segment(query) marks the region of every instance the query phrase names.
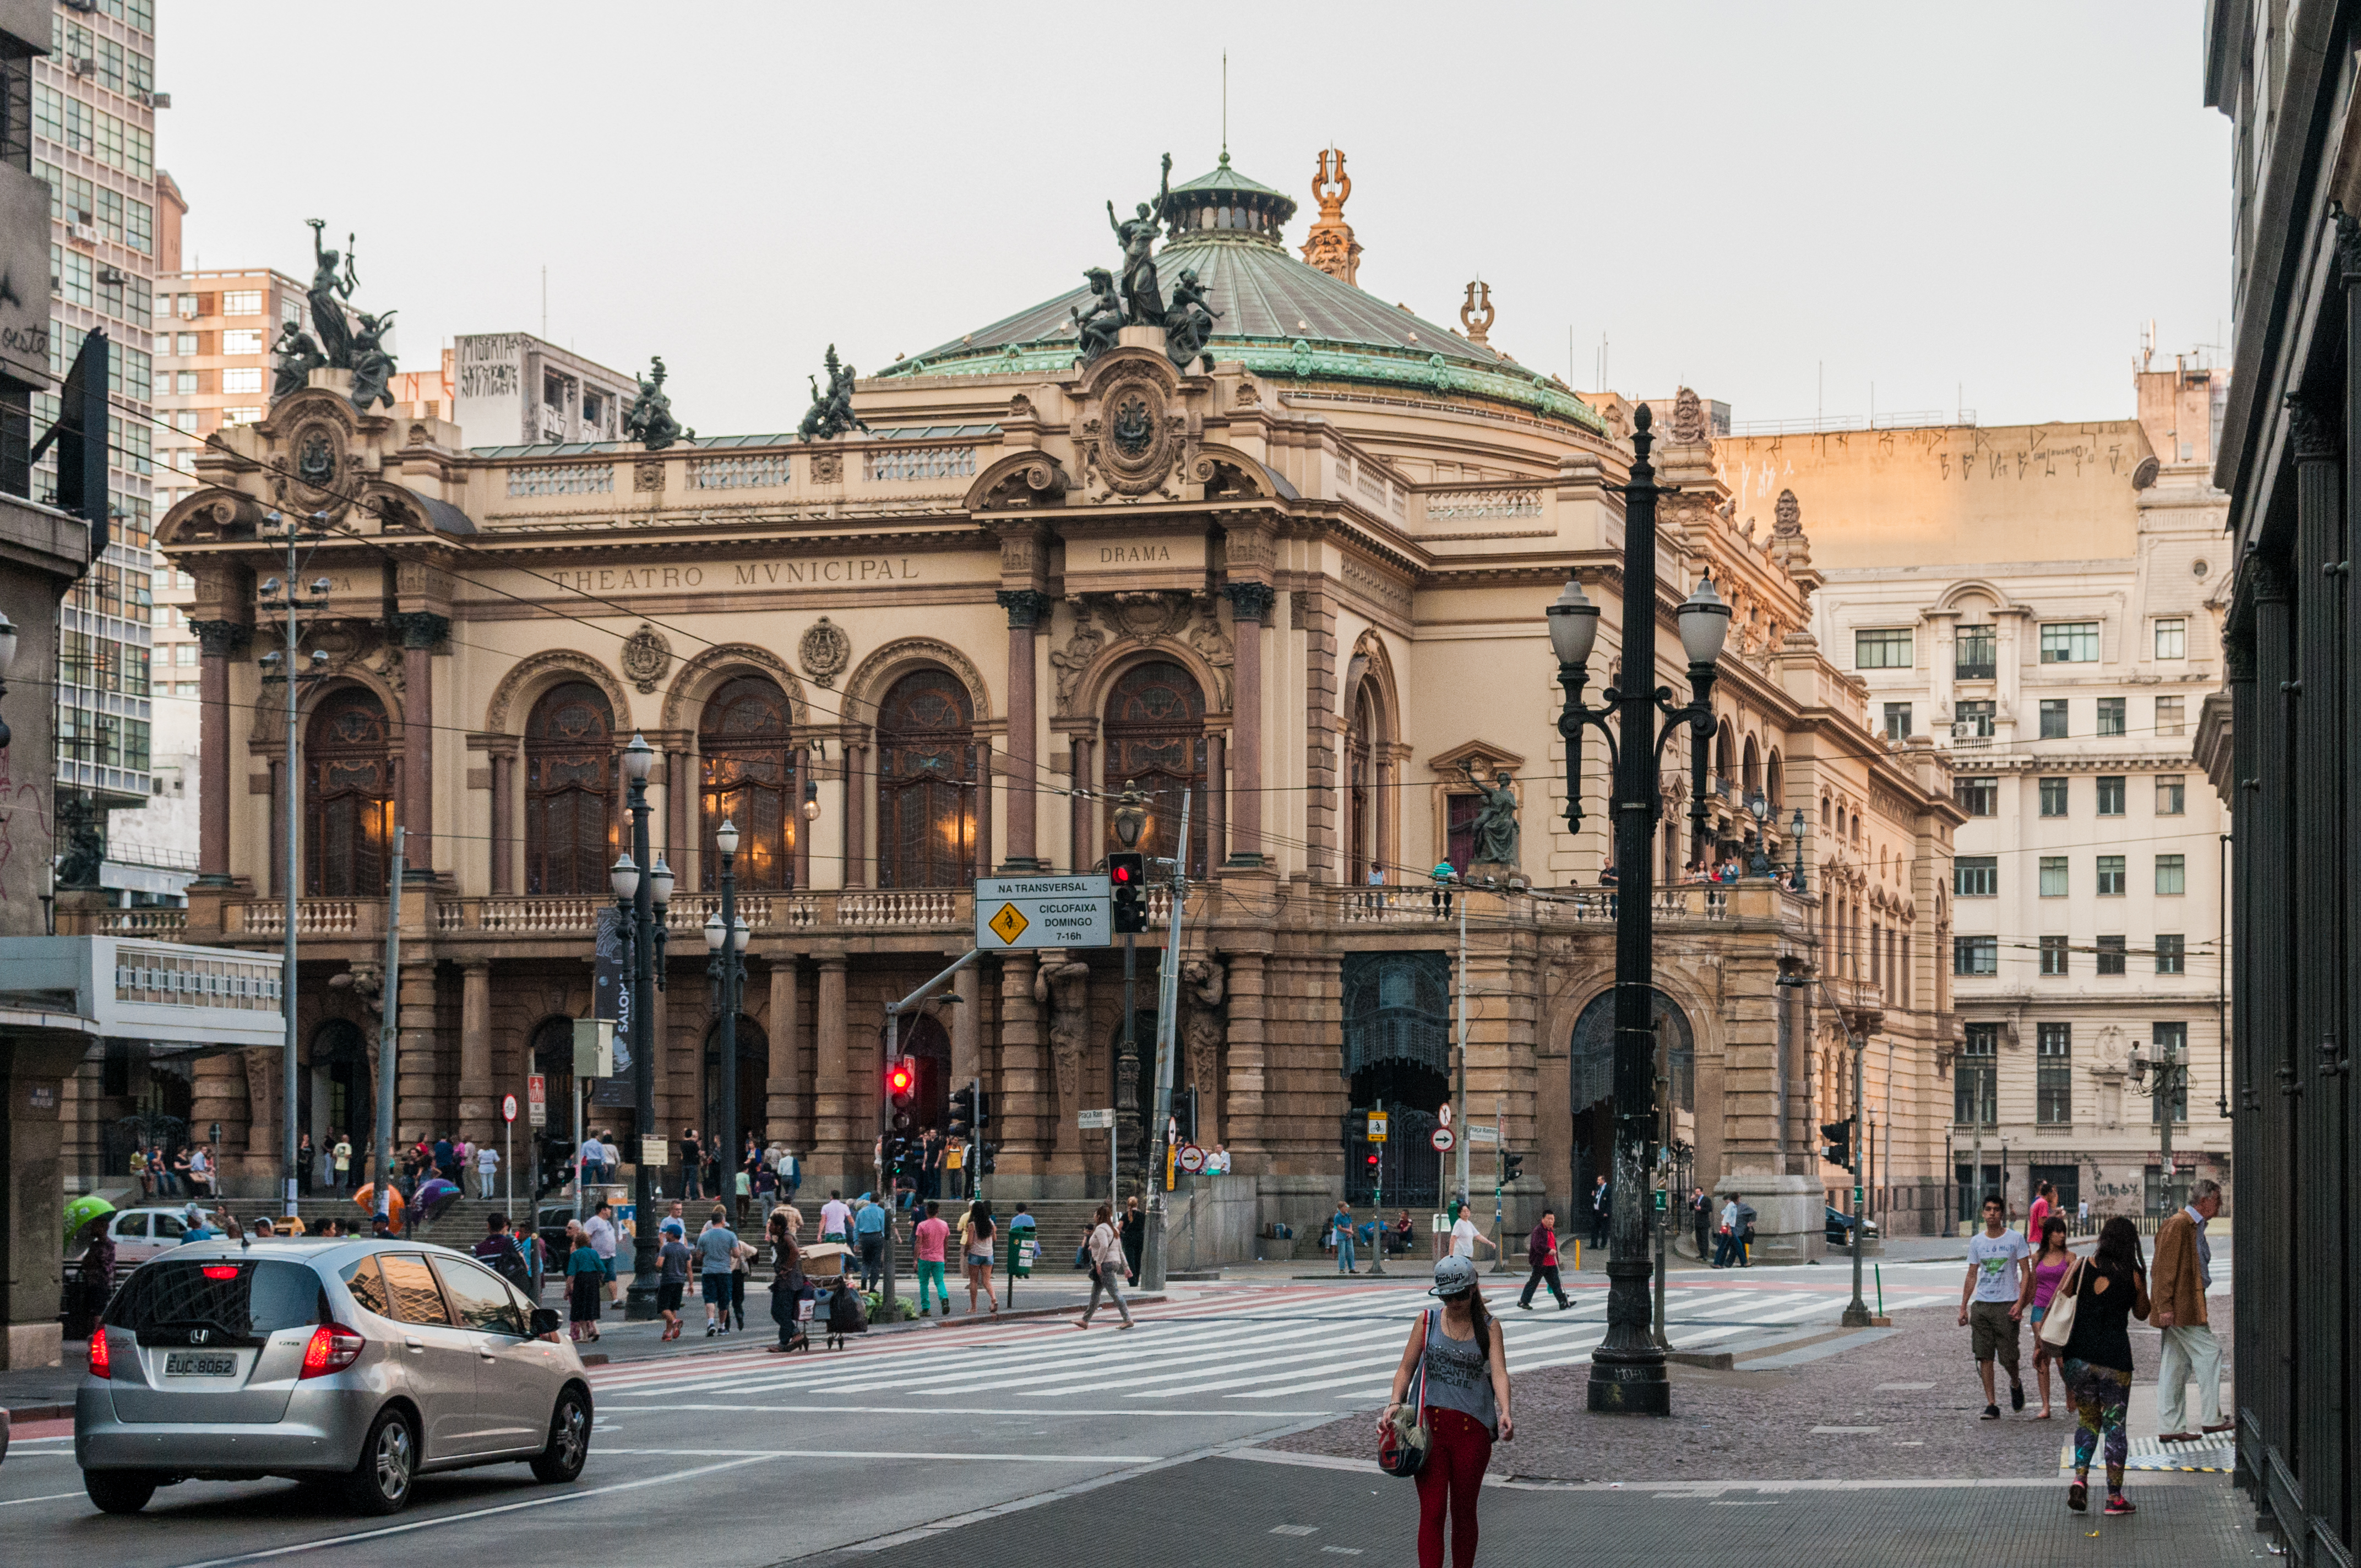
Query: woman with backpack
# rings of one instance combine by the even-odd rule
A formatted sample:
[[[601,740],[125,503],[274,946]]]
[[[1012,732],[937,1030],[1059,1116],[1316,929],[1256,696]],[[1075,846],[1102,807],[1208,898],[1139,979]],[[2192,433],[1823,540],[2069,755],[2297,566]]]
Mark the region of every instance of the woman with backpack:
[[[1093,1226],[1083,1246],[1091,1285],[1090,1299],[1075,1328],[1087,1331],[1103,1293],[1114,1302],[1122,1318],[1121,1330],[1128,1330],[1135,1326],[1119,1288],[1129,1268],[1120,1235],[1113,1223],[1112,1205],[1101,1202],[1095,1211]]]
[[[1424,1459],[1414,1471],[1420,1503],[1419,1568],[1443,1568],[1445,1519],[1450,1519],[1452,1568],[1473,1568],[1478,1540],[1477,1510],[1481,1483],[1495,1441],[1511,1441],[1510,1388],[1501,1329],[1481,1299],[1474,1260],[1454,1254],[1436,1260],[1431,1294],[1442,1299],[1442,1310],[1425,1310],[1406,1343],[1378,1428],[1381,1444],[1399,1444],[1423,1428]]]

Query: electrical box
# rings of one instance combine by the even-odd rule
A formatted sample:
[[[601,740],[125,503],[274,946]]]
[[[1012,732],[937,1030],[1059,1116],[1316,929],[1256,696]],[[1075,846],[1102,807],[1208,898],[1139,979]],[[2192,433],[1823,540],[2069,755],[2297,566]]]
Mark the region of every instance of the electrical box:
[[[614,1021],[599,1019],[578,1019],[574,1022],[574,1074],[577,1080],[611,1078],[614,1073]]]

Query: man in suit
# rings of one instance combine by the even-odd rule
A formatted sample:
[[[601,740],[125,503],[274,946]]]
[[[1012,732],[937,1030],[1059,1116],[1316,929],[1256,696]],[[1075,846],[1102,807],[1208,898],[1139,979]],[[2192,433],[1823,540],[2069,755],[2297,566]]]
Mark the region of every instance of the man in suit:
[[[1594,1249],[1602,1249],[1608,1246],[1612,1224],[1611,1196],[1607,1176],[1600,1174],[1596,1177],[1594,1188],[1589,1197],[1591,1211],[1591,1245]]]
[[[2189,1205],[2165,1221],[2156,1235],[2151,1281],[2154,1322],[2162,1331],[2163,1347],[2158,1367],[2158,1406],[2161,1442],[2197,1442],[2200,1433],[2187,1430],[2184,1382],[2192,1376],[2196,1379],[2202,1433],[2228,1431],[2235,1423],[2222,1420],[2221,1407],[2222,1351],[2210,1328],[2205,1296],[2211,1281],[2211,1254],[2204,1225],[2220,1212],[2221,1201],[2219,1183],[2209,1179],[2195,1182]]]

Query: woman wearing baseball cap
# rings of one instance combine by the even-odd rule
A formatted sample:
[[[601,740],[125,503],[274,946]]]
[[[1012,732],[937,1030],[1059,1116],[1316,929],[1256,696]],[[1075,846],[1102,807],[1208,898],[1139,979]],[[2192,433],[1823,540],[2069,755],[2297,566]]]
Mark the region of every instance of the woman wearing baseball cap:
[[[1420,1502],[1419,1568],[1443,1568],[1445,1514],[1450,1516],[1452,1568],[1472,1568],[1478,1541],[1477,1508],[1480,1486],[1495,1441],[1511,1441],[1510,1393],[1501,1328],[1481,1299],[1474,1261],[1453,1254],[1435,1262],[1431,1294],[1442,1299],[1442,1310],[1424,1310],[1403,1352],[1379,1425],[1381,1437],[1401,1415],[1428,1428],[1428,1453],[1415,1478]],[[1403,1403],[1422,1358],[1424,1365],[1421,1410],[1405,1411]]]

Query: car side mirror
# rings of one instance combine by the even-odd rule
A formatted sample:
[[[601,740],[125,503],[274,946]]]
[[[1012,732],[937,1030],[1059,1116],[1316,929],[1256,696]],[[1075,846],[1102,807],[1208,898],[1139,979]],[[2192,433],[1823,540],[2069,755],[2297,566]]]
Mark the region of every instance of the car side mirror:
[[[542,1307],[533,1309],[530,1323],[532,1334],[535,1337],[558,1334],[562,1330],[565,1323],[555,1309]]]

